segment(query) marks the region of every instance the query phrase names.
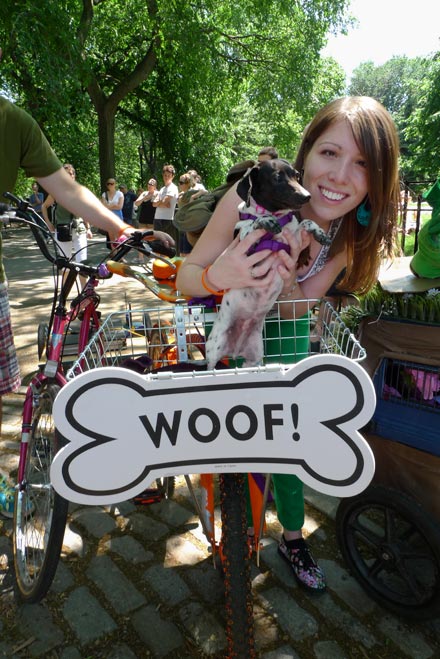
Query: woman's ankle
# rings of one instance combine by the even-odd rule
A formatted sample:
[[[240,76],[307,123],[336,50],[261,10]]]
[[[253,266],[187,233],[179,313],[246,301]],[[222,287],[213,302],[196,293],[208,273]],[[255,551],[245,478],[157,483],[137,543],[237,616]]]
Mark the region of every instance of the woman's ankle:
[[[302,529],[296,531],[286,530],[288,529],[283,529],[283,534],[284,538],[287,542],[293,540],[299,539],[303,537],[302,534]]]

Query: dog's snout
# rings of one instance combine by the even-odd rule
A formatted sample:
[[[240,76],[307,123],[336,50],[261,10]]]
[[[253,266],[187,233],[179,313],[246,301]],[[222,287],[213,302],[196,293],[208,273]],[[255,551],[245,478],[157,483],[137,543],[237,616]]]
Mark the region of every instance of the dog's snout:
[[[303,205],[310,201],[311,195],[309,192],[298,183],[296,183],[295,198],[296,202],[300,205]]]

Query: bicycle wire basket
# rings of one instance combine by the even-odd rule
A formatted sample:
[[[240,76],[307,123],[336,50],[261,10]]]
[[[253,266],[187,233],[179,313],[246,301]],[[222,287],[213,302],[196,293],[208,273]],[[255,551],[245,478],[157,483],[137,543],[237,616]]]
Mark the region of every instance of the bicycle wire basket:
[[[185,303],[137,310],[116,311],[109,315],[65,375],[69,381],[81,373],[95,368],[107,366],[120,366],[130,368],[140,373],[154,372],[158,370],[172,370],[177,364],[186,366],[186,370],[206,370],[205,344],[214,322],[216,311],[202,306],[191,306]],[[326,353],[341,355],[359,362],[365,358],[366,352],[329,302],[316,300],[278,301],[265,321],[263,335],[264,355],[263,366],[273,363],[287,365],[312,355]],[[235,360],[225,357],[223,367],[241,368],[243,360]],[[284,319],[280,313],[281,304],[292,306],[289,319]]]

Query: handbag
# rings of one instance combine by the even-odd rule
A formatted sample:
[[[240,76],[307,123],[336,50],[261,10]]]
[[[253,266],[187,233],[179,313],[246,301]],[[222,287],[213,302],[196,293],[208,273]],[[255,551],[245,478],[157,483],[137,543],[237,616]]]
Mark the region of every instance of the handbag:
[[[59,242],[70,242],[72,239],[72,228],[71,223],[67,223],[69,224],[63,224],[57,225],[56,230],[57,234],[57,238]]]

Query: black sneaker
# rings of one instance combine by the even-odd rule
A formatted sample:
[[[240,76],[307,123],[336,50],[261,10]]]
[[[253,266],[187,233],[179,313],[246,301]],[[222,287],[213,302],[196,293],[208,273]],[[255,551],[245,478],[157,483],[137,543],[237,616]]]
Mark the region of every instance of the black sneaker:
[[[305,540],[301,538],[289,541],[286,541],[283,535],[278,547],[278,552],[291,566],[295,577],[300,585],[305,588],[310,592],[321,593],[326,590],[326,582],[324,573],[313,558]]]

